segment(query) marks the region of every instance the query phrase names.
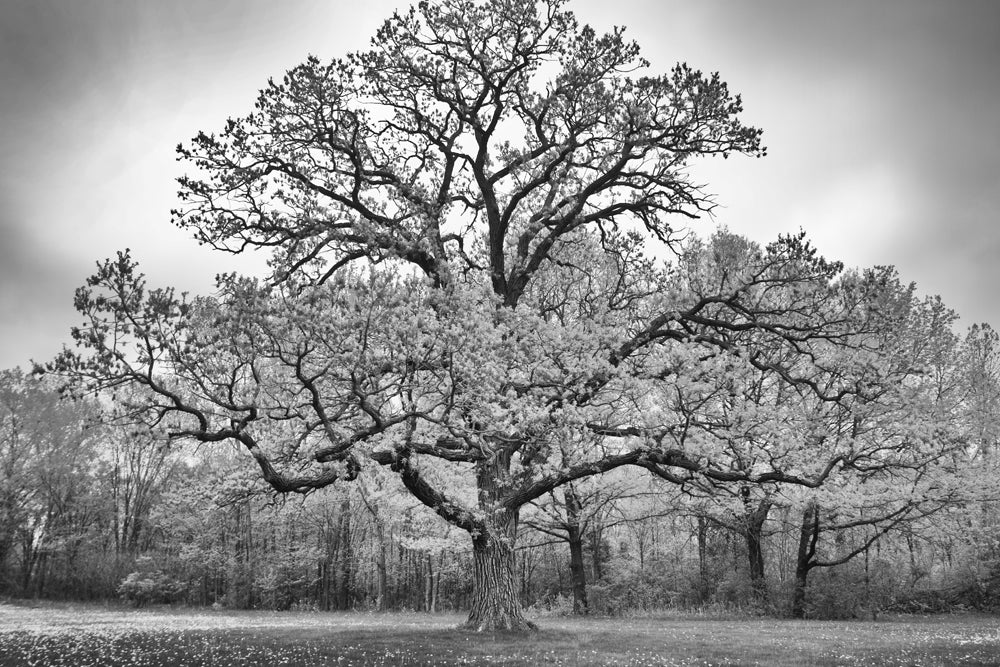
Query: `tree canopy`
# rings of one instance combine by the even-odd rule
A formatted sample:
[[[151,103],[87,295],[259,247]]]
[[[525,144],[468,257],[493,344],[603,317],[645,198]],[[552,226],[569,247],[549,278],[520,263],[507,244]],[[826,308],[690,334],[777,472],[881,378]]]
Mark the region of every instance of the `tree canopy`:
[[[274,490],[303,493],[363,474],[367,465],[392,469],[412,495],[473,538],[475,589],[469,627],[526,629],[514,586],[514,545],[520,508],[567,483],[627,465],[648,469],[671,481],[778,483],[817,487],[839,466],[861,465],[850,447],[825,458],[775,450],[793,434],[808,452],[828,441],[781,404],[749,437],[767,454],[752,465],[735,465],[719,431],[741,428],[722,413],[738,377],[750,377],[819,405],[852,406],[879,396],[894,371],[878,337],[908,316],[906,290],[887,268],[852,274],[820,256],[801,233],[762,247],[722,230],[706,241],[679,239],[677,223],[711,211],[713,199],[691,180],[686,169],[698,157],[763,154],[760,131],[740,122],[741,102],[719,78],[680,64],[664,75],[650,76],[637,48],[618,28],[604,35],[579,24],[562,0],[427,1],[386,21],[368,49],[325,64],[314,56],[262,90],[253,112],[177,148],[193,172],[183,177],[175,222],[202,242],[233,253],[261,247],[272,252],[268,279],[221,276],[216,296],[189,298],[167,289],[149,289],[128,252],[104,262],[75,299],[85,323],[72,333],[84,352],[65,351],[56,366],[101,388],[132,386],[131,407],[176,439],[240,442]]]
[[[620,28],[604,36],[577,22],[562,0],[449,1],[421,3],[387,21],[372,40],[372,49],[324,64],[314,57],[288,72],[281,82],[269,81],[249,116],[229,120],[222,134],[201,134],[178,151],[199,173],[181,179],[183,207],[175,212],[175,222],[216,247],[239,252],[250,246],[275,249],[275,278],[321,282],[350,261],[398,258],[416,267],[439,287],[471,273],[487,281],[505,305],[516,305],[537,271],[552,258],[567,235],[580,228],[598,229],[604,237],[633,225],[664,241],[672,238],[671,214],[695,217],[712,205],[684,170],[691,160],[705,155],[762,154],[759,130],[741,124],[741,102],[716,75],[707,76],[683,64],[662,76],[632,76],[648,66]]]

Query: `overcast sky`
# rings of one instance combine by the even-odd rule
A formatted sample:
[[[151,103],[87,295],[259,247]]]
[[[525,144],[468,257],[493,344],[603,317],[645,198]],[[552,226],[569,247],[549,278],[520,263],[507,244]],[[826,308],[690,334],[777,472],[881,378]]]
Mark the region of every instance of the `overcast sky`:
[[[768,158],[718,161],[700,167],[697,173],[721,203],[715,222],[766,243],[780,233],[805,229],[824,255],[854,266],[893,264],[925,294],[938,294],[963,316],[962,327],[984,320],[1000,327],[1000,4],[995,0],[691,0],[575,0],[569,7],[599,30],[623,24],[658,72],[682,60],[704,71],[717,71],[745,101],[747,122],[763,128]],[[382,20],[403,3],[386,0],[308,2],[285,0],[0,0],[0,369],[48,359],[58,351],[79,319],[72,307],[73,290],[93,272],[95,262],[129,246],[152,284],[206,293],[217,272],[254,268],[261,262],[208,252],[168,222],[182,166],[174,161],[174,147],[200,130],[219,130],[228,116],[244,115],[269,76],[279,77],[311,52],[325,59],[363,48]]]

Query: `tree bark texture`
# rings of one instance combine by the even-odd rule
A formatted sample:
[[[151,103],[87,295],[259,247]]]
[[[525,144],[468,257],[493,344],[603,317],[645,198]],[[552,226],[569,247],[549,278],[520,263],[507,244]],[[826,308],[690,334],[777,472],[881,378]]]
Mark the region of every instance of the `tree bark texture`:
[[[515,546],[518,512],[503,505],[501,499],[509,474],[509,458],[500,453],[494,459],[477,465],[477,484],[479,495],[479,506],[483,516],[472,533],[473,551],[473,591],[470,613],[464,628],[480,632],[524,632],[536,630],[536,626],[525,618],[518,595],[518,582],[516,577]]]
[[[514,533],[516,529],[516,516],[512,514],[506,517],[496,517],[493,524],[501,530],[487,530],[473,536],[473,551],[474,569],[473,598],[469,616],[465,627],[477,631],[499,631],[522,632],[536,628],[525,618],[518,598],[515,568]]]

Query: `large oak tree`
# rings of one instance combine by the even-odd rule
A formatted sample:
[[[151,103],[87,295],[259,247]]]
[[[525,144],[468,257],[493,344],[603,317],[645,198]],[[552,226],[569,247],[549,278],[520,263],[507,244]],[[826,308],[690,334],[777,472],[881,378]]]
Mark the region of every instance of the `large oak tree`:
[[[838,265],[823,260],[800,235],[760,248],[728,233],[689,248],[683,259],[665,264],[650,258],[650,247],[680,250],[674,219],[695,218],[711,209],[711,198],[687,177],[687,165],[701,156],[761,155],[760,131],[740,123],[741,102],[720,79],[679,64],[666,75],[643,76],[647,64],[619,28],[604,36],[577,22],[561,0],[440,0],[394,15],[378,30],[370,50],[325,63],[313,57],[261,91],[254,112],[178,148],[194,172],[180,179],[182,204],[174,221],[205,243],[232,253],[262,247],[274,253],[267,282],[224,276],[215,297],[188,299],[167,290],[148,290],[127,252],[104,263],[76,297],[86,322],[73,335],[88,352],[65,352],[58,365],[103,387],[130,384],[144,391],[138,408],[175,438],[240,442],[276,491],[305,492],[357,476],[370,461],[395,471],[409,492],[473,539],[475,588],[468,626],[479,630],[528,628],[516,596],[514,545],[520,507],[570,482],[626,465],[717,480],[818,484],[830,469],[737,469],[718,465],[698,426],[655,402],[693,363],[721,374],[745,365],[832,402],[865,389],[857,375],[830,372],[836,349],[864,345],[863,333],[878,325],[879,277],[841,284]]]

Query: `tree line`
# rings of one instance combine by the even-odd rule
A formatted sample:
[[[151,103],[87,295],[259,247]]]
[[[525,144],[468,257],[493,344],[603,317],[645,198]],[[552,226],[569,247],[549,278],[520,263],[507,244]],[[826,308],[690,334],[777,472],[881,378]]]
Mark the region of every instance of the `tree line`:
[[[920,416],[889,403],[867,426],[854,414],[849,425],[856,449],[866,427],[877,451],[908,446],[891,435],[920,428],[959,445],[932,449],[932,456],[876,465],[846,469],[816,488],[794,484],[729,482],[669,471],[615,472],[574,481],[531,502],[522,512],[517,538],[518,603],[537,612],[615,614],[671,608],[711,608],[823,617],[853,616],[886,610],[941,611],[957,608],[995,609],[1000,599],[1000,554],[995,538],[996,416],[1000,394],[997,335],[989,327],[973,326],[962,339],[951,332],[951,315],[937,299],[914,300],[924,324],[913,349],[933,350],[934,364],[922,367],[920,379],[932,383],[933,403],[919,403]],[[37,378],[14,369],[0,374],[0,441],[4,518],[0,531],[0,595],[83,600],[123,599],[136,604],[169,602],[239,608],[451,611],[470,607],[472,553],[460,534],[410,495],[396,477],[375,466],[353,481],[292,498],[276,493],[248,468],[238,449],[175,444],[122,412],[117,396],[101,401],[62,394],[52,377]],[[760,376],[749,375],[737,390],[735,374],[712,371],[699,378],[687,404],[707,401],[739,421],[740,438],[807,416],[813,428],[828,428],[823,412],[807,413],[800,394],[774,395],[768,411]],[[752,466],[753,447],[733,439],[735,424],[727,422],[722,443],[732,457],[727,468]],[[836,458],[833,450],[821,446],[805,452],[797,441],[783,455]]]

